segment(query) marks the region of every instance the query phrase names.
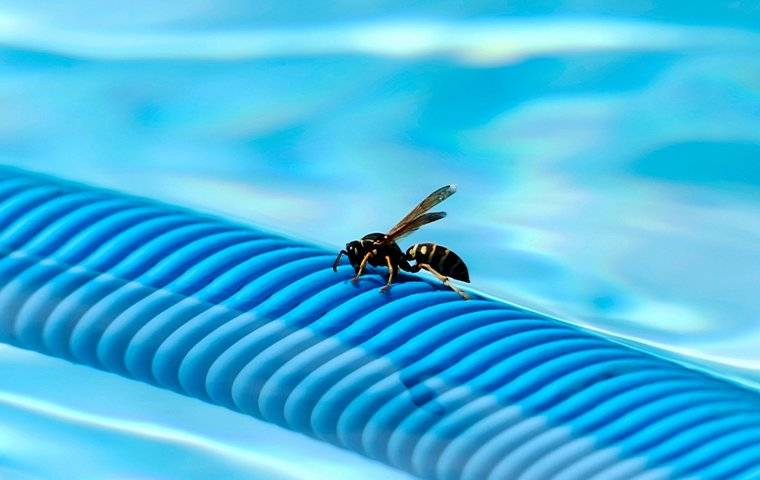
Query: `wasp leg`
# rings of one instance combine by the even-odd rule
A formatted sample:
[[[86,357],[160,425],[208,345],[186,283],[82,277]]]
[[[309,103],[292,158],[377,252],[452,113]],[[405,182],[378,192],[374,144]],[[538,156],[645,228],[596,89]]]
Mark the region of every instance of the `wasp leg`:
[[[352,279],[353,282],[357,282],[362,274],[366,264],[369,259],[372,255],[372,252],[368,252],[363,258],[356,272],[356,274]]]
[[[349,255],[348,254],[345,250],[341,250],[338,254],[333,264],[332,268],[335,273],[336,271],[340,261],[341,256],[345,254],[345,255]]]
[[[415,268],[405,259],[401,259],[398,263],[398,267],[402,270],[409,272],[418,272],[420,268]]]
[[[451,283],[449,279],[445,276],[441,274],[434,269],[430,265],[423,263],[418,263],[416,266],[420,267],[429,271],[446,285],[456,292],[466,300],[470,299],[466,294],[466,293],[461,290]]]
[[[389,272],[388,280],[387,281],[386,285],[380,288],[380,293],[387,291],[390,287],[392,283],[394,275],[394,269],[391,262],[390,256],[385,255],[385,257]]]

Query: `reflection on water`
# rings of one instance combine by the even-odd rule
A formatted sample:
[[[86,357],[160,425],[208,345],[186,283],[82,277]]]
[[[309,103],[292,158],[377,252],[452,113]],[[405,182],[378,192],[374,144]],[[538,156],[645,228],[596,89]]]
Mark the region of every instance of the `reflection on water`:
[[[272,2],[162,2],[160,7],[141,1],[106,9],[86,0],[79,0],[52,8],[43,1],[0,3],[0,104],[0,161],[218,212],[311,239],[336,248],[356,236],[390,226],[421,196],[444,183],[458,183],[460,192],[447,202],[448,218],[417,233],[409,242],[431,240],[450,246],[468,262],[475,287],[751,383],[760,382],[760,315],[757,299],[760,227],[760,9],[751,2],[691,2],[687,5],[638,1],[596,12],[574,2],[480,2],[465,12],[458,2],[421,2],[412,9],[402,3],[305,5],[297,10]]]

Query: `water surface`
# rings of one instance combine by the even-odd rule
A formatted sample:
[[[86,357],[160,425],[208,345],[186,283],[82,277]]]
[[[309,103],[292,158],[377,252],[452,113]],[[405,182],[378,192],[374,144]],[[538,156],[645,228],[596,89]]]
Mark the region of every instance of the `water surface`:
[[[408,241],[436,241],[453,249],[468,262],[475,288],[619,337],[665,355],[757,387],[760,380],[760,310],[758,303],[760,264],[760,9],[755,2],[635,2],[603,7],[580,1],[504,2],[379,2],[305,2],[297,9],[280,2],[132,2],[105,7],[99,2],[79,0],[52,7],[41,1],[0,1],[0,161],[214,212],[312,240],[335,249],[365,233],[388,228],[425,194],[444,183],[458,183],[459,193],[445,203],[450,217],[419,232]],[[9,364],[21,372],[29,359],[15,355]],[[40,391],[38,401],[56,403]]]

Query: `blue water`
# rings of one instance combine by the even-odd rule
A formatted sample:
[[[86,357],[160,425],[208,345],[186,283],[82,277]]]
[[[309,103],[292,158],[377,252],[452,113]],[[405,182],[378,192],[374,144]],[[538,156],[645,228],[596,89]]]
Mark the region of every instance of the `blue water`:
[[[99,2],[80,0],[59,3],[11,0],[0,2],[0,162],[140,194],[233,217],[337,248],[366,233],[388,228],[425,194],[444,183],[457,183],[460,191],[444,204],[450,217],[417,233],[409,241],[435,241],[450,247],[467,261],[475,288],[641,345],[656,352],[756,387],[760,378],[760,4],[749,1],[628,1],[603,7],[584,1],[392,2],[253,2],[231,1]],[[74,439],[99,462],[92,472],[118,471],[128,479],[138,475],[106,455],[92,438],[110,437],[127,459],[145,458],[143,439],[156,440],[149,431],[123,427],[130,419],[155,424],[163,442],[184,453],[188,445],[176,439],[193,436],[192,450],[225,468],[277,478],[260,458],[225,457],[213,448],[231,441],[213,425],[238,421],[232,412],[199,414],[167,426],[127,395],[115,410],[93,412],[91,403],[62,399],[56,378],[42,373],[59,371],[73,390],[94,383],[104,398],[119,391],[124,381],[8,348],[0,350],[4,373],[0,377],[0,416],[13,419],[0,428],[7,438],[17,438],[23,424],[51,443]],[[0,451],[0,473],[13,472],[10,478],[82,478],[80,469],[57,473],[63,453],[33,445],[16,441],[14,449]],[[167,393],[156,400],[163,412],[208,407]],[[355,478],[356,470],[378,468],[340,452],[329,465],[351,465],[344,478]],[[157,474],[179,477],[180,461]],[[69,419],[88,419],[87,428],[69,429]],[[304,456],[320,447],[306,443],[300,447]],[[308,478],[297,471],[287,478]]]

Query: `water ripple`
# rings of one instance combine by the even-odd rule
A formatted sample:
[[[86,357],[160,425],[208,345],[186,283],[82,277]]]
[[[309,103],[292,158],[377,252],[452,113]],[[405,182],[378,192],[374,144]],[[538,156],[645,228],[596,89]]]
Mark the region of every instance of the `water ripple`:
[[[121,60],[132,59],[238,60],[249,58],[294,57],[333,55],[368,55],[403,58],[441,57],[467,64],[493,65],[509,63],[540,55],[588,52],[630,52],[699,50],[726,49],[757,51],[760,44],[760,34],[717,27],[685,26],[651,22],[588,18],[452,21],[428,20],[389,20],[300,28],[263,28],[246,31],[204,31],[198,32],[114,31],[65,29],[7,14],[0,17],[0,42],[13,47],[34,49],[82,58]]]

